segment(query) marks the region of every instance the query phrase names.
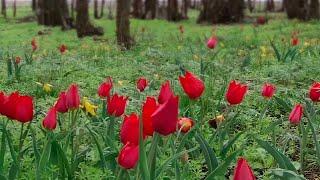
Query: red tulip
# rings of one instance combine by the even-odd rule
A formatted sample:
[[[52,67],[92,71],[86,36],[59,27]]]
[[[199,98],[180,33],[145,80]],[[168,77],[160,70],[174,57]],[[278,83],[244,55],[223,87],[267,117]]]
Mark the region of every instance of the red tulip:
[[[300,104],[296,104],[298,105],[295,105],[289,116],[289,119],[290,123],[295,124],[299,124],[302,118],[303,112],[303,106]]]
[[[34,51],[38,48],[36,47],[38,47],[36,41],[34,37],[31,42],[33,52]]]
[[[29,96],[20,96],[15,104],[15,108],[14,113],[15,113],[14,118],[15,119],[20,122],[23,123],[29,122],[32,121],[34,113],[33,98]]]
[[[139,159],[139,146],[134,144],[127,143],[125,146],[123,146],[119,153],[118,158],[118,164],[122,167],[126,169],[131,169],[135,167]]]
[[[234,80],[230,82],[226,95],[226,98],[230,105],[235,105],[240,104],[243,100],[246,93],[248,89],[247,85],[243,85],[239,83],[238,83]]]
[[[61,54],[65,53],[66,49],[67,51],[67,46],[63,44],[61,46],[60,44],[59,50]]]
[[[142,111],[143,129],[144,134],[149,136],[153,136],[154,130],[152,122],[152,117],[151,119],[152,114],[156,111],[157,107],[157,103],[155,98],[151,97],[147,97],[147,99],[145,103],[143,104]]]
[[[15,59],[15,64],[20,64],[21,62],[21,57],[20,56],[16,56]]]
[[[161,89],[158,97],[158,101],[160,104],[164,104],[167,100],[168,101],[169,98],[174,95],[170,87],[170,83],[171,82],[167,81],[161,86]]]
[[[65,92],[61,92],[59,95],[59,97],[57,101],[56,100],[55,108],[58,112],[63,113],[64,113],[68,112],[67,101],[66,103],[67,99],[66,94]]]
[[[299,43],[299,39],[297,37],[293,37],[291,41],[291,43],[293,46],[297,46]]]
[[[142,77],[140,78],[139,78],[136,85],[138,90],[141,92],[143,92],[148,85],[148,83],[147,79],[146,79]]]
[[[10,94],[3,103],[3,109],[1,110],[3,115],[7,116],[10,119],[16,119],[15,113],[16,105],[19,100],[20,95],[19,92],[14,92]]]
[[[247,162],[244,158],[239,158],[237,162],[237,163],[236,167],[234,171],[234,175],[233,179],[236,180],[254,180],[256,179],[252,170]]]
[[[180,33],[183,34],[184,32],[184,26],[182,25],[180,25],[179,28]]]
[[[191,73],[192,72],[186,71],[185,73],[185,77],[181,76],[179,77],[180,83],[183,88],[184,92],[188,95],[189,98],[194,100],[199,98],[202,94],[204,91],[205,87],[203,81],[198,78]]]
[[[8,98],[4,92],[0,92],[0,115],[5,115],[4,112],[5,106],[4,106]]]
[[[129,116],[125,116],[120,131],[120,139],[123,144],[131,143],[132,144],[138,145],[139,143],[139,117],[134,113],[133,113]]]
[[[256,22],[258,25],[262,25],[266,24],[267,21],[265,17],[263,16],[259,16],[256,21]]]
[[[311,87],[309,91],[309,95],[310,99],[314,102],[319,102],[320,100],[320,82],[315,82],[317,83],[314,83]]]
[[[123,96],[119,96],[116,92],[112,97],[112,98],[107,101],[107,111],[110,116],[113,116],[118,117],[124,114],[126,106],[127,100],[128,98]]]
[[[268,98],[272,98],[275,92],[276,88],[275,86],[271,84],[265,83],[263,87],[262,86],[262,91],[261,93],[263,97]]]
[[[107,77],[107,79],[102,83],[100,85],[98,89],[98,95],[102,98],[110,98],[110,92],[113,86],[112,79],[111,77]]]
[[[70,109],[75,109],[79,108],[80,104],[80,98],[78,86],[76,84],[72,84],[69,88],[67,92],[66,93],[66,104],[69,110]]]
[[[214,49],[217,45],[218,43],[218,39],[216,37],[212,37],[208,40],[207,45],[207,47],[210,49]]]
[[[47,129],[48,130],[54,130],[56,128],[57,120],[57,109],[56,111],[55,107],[52,107],[48,112],[46,116],[42,122],[43,127]]]
[[[171,96],[165,103],[160,105],[156,111],[151,116],[154,129],[156,132],[165,136],[175,132],[178,120],[178,110],[179,98],[174,96],[175,95],[171,95]]]
[[[184,118],[180,118],[178,122],[178,128],[182,130],[180,131],[184,133],[190,132],[188,131],[193,127],[194,123],[193,120],[192,120],[188,118],[182,117]]]

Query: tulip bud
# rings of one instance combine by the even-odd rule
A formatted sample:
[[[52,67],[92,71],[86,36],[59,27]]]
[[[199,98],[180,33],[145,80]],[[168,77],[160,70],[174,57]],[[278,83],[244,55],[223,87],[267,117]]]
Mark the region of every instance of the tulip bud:
[[[320,100],[320,82],[318,82],[314,83],[310,88],[309,93],[309,98],[314,102],[319,102]]]
[[[170,87],[170,82],[168,81],[166,81],[161,87],[158,99],[159,104],[163,104],[171,98],[172,95],[173,97],[173,92]]]
[[[207,47],[210,49],[214,49],[217,45],[218,43],[218,39],[216,37],[212,37],[208,40],[207,45]]]
[[[296,104],[298,105],[295,105],[289,116],[289,119],[290,123],[295,124],[299,124],[301,121],[303,114],[303,106],[300,104]]]
[[[191,73],[192,72],[186,71],[184,77],[182,76],[179,77],[180,83],[184,91],[188,96],[189,98],[194,100],[200,98],[204,91],[205,87],[203,81],[198,78]]]
[[[147,99],[145,103],[143,103],[142,111],[143,129],[143,133],[148,136],[153,136],[154,130],[151,115],[155,112],[158,107],[156,99],[152,97],[147,97]]]
[[[55,107],[58,112],[62,113],[66,113],[68,110],[66,99],[67,99],[66,94],[65,92],[61,92],[58,99],[55,104]]]
[[[61,53],[62,54],[66,52],[67,48],[67,46],[63,44],[59,47],[60,54]]]
[[[226,98],[230,105],[235,105],[240,104],[243,100],[248,89],[247,85],[242,84],[238,83],[234,80],[230,82],[226,95]]]
[[[142,77],[140,78],[139,78],[136,85],[138,90],[141,92],[143,92],[148,85],[148,83],[147,79],[146,79]]]
[[[263,87],[262,86],[262,90],[261,92],[262,96],[268,99],[272,98],[275,92],[276,88],[275,86],[271,84],[265,83]]]
[[[256,179],[253,172],[251,168],[247,162],[244,158],[239,158],[237,162],[237,164],[234,171],[234,175],[233,180],[254,180]]]
[[[119,153],[118,158],[118,164],[122,167],[126,169],[131,169],[135,167],[138,161],[139,157],[139,146],[134,144],[128,143],[124,146],[123,146]]]
[[[78,86],[76,84],[72,84],[69,88],[67,92],[66,93],[66,102],[68,109],[78,109],[80,105],[80,98]]]
[[[110,116],[113,116],[118,117],[124,114],[127,102],[128,97],[120,96],[116,93],[107,101],[107,111]]]
[[[113,86],[112,78],[111,77],[107,77],[107,79],[101,84],[100,85],[98,89],[98,95],[102,98],[110,98],[110,92]]]
[[[46,116],[42,122],[43,127],[47,129],[48,130],[54,130],[56,128],[57,120],[57,109],[56,111],[55,107],[52,107],[48,112]]]

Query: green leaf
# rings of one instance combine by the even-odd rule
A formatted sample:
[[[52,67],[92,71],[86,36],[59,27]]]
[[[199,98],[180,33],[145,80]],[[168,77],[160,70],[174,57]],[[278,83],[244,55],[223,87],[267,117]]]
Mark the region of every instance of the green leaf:
[[[48,138],[43,150],[43,151],[40,158],[38,168],[39,166],[37,173],[36,172],[36,177],[37,179],[41,179],[42,170],[44,169],[49,161],[50,156],[51,152],[51,148],[52,144],[51,134],[49,132],[48,137]]]
[[[150,169],[150,178],[153,179],[154,179],[156,166],[156,156],[158,143],[160,139],[160,135],[157,133],[155,131],[153,137],[152,142],[148,156],[148,162]]]
[[[91,129],[86,125],[85,126],[88,130],[95,143],[98,150],[98,152],[100,157],[101,163],[102,161],[103,171],[106,167],[106,162],[104,156],[103,151],[99,142],[97,139],[97,138]]]
[[[179,158],[185,153],[189,153],[194,151],[198,149],[200,147],[194,147],[194,148],[178,153],[177,153],[167,160],[158,168],[157,167],[156,174],[156,178],[154,179],[158,179],[163,171],[168,168],[169,164],[175,160]]]
[[[283,169],[275,169],[271,171],[273,176],[276,178],[278,178],[282,180],[305,180],[305,178],[301,175],[296,174],[294,171],[287,170]]]
[[[12,143],[12,140],[8,132],[9,131],[4,130],[4,133],[5,131],[7,141],[11,156],[13,160],[13,163],[9,171],[9,179],[15,179],[17,174],[18,173],[20,168],[19,167],[19,162],[18,162],[16,153]]]
[[[282,60],[282,59],[281,55],[279,51],[275,45],[271,40],[270,43],[275,53],[277,59],[280,63]]]
[[[239,150],[232,153],[232,154],[225,159],[223,163],[219,165],[216,169],[207,176],[205,180],[211,180],[216,178],[214,177],[223,176],[225,175],[228,168],[232,162],[232,161],[236,159],[236,158],[241,151],[242,153],[242,150]]]
[[[317,132],[314,127],[312,122],[311,122],[309,118],[306,119],[308,119],[308,123],[310,127],[312,134],[315,145],[316,150],[317,160],[318,165],[320,165],[320,146],[317,136],[316,132]]]
[[[72,174],[70,168],[69,163],[67,159],[67,155],[66,154],[62,148],[58,143],[57,141],[53,141],[52,144],[52,146],[54,146],[56,150],[61,161],[64,166],[64,168],[65,168],[68,175],[69,179],[71,178],[72,180]]]
[[[3,124],[2,131],[1,143],[0,156],[0,174],[4,172],[3,171],[4,165],[3,167],[4,162],[4,158],[6,150],[6,137],[5,128]]]
[[[197,142],[198,142],[203,153],[206,161],[207,167],[208,165],[209,173],[210,173],[216,168],[218,167],[218,161],[213,150],[212,149],[209,145],[207,141],[205,140],[201,134],[197,133],[195,136]]]
[[[256,142],[269,153],[273,156],[277,163],[279,164],[280,168],[290,170],[296,172],[296,170],[294,166],[291,162],[289,158],[287,157],[282,153],[267,142],[256,138]]]
[[[241,132],[239,133],[225,144],[223,147],[223,150],[222,148],[220,155],[221,153],[221,156],[225,157],[230,149],[239,138],[243,133],[244,132]]]
[[[150,180],[150,173],[148,169],[148,164],[146,154],[144,143],[143,136],[143,125],[142,118],[139,118],[139,164],[140,170],[142,174],[142,176],[141,174],[142,179],[146,180]]]

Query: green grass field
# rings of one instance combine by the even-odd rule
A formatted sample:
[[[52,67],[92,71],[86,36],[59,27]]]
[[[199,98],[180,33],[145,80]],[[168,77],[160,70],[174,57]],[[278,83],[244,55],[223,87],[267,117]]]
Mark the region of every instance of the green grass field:
[[[78,83],[82,97],[88,97],[95,105],[100,103],[97,93],[98,86],[108,76],[113,77],[116,92],[130,97],[126,113],[139,112],[146,96],[157,96],[161,84],[166,80],[170,80],[176,93],[180,95],[180,116],[190,116],[197,123],[202,124],[201,132],[212,148],[217,151],[230,139],[240,132],[244,133],[236,142],[233,149],[242,149],[241,156],[246,157],[258,179],[273,179],[273,169],[280,167],[271,155],[254,141],[252,136],[271,142],[276,142],[276,147],[287,155],[301,174],[310,179],[320,178],[320,167],[317,163],[315,144],[309,131],[303,170],[300,169],[299,152],[299,128],[289,124],[288,117],[290,112],[284,108],[283,103],[290,105],[290,109],[296,103],[306,103],[309,88],[313,82],[320,80],[320,21],[303,22],[286,20],[283,14],[271,14],[269,24],[255,27],[247,20],[245,24],[217,25],[212,26],[196,24],[197,11],[191,11],[190,19],[177,23],[171,23],[164,20],[131,20],[131,31],[136,43],[132,49],[123,51],[117,46],[115,36],[115,21],[105,19],[93,20],[95,24],[104,27],[105,33],[104,37],[78,39],[75,30],[61,31],[59,27],[48,27],[38,26],[36,22],[19,22],[19,18],[32,13],[26,8],[20,8],[18,12],[18,18],[6,20],[0,17],[0,69],[0,91],[10,92],[18,90],[23,94],[31,95],[35,98],[36,114],[34,121],[34,129],[41,129],[41,122],[48,109],[55,101],[60,91],[66,90],[71,83]],[[249,91],[243,103],[230,111],[226,121],[231,120],[221,133],[225,133],[222,140],[216,137],[217,130],[210,127],[208,121],[225,112],[224,92],[229,82],[234,79],[249,85]],[[114,176],[111,172],[103,172],[98,165],[99,154],[89,136],[84,136],[82,140],[91,147],[86,153],[85,160],[80,163],[76,175],[76,179],[91,179],[110,178]],[[189,101],[180,86],[178,78],[181,66],[199,76],[202,72],[205,79],[206,91],[199,102],[188,105]],[[38,43],[40,48],[32,54],[33,64],[22,67],[20,80],[8,80],[6,59],[7,55],[20,56],[24,62],[24,53],[31,54],[30,42],[34,37]],[[180,164],[181,179],[202,179],[206,173],[204,156],[197,150],[189,154],[190,162]],[[20,179],[35,179],[34,156],[30,149],[32,145],[31,136],[24,146],[29,147],[22,163]],[[260,95],[261,86],[266,82],[272,83],[277,86],[276,97],[269,104],[265,116],[261,116],[268,102]],[[294,47],[296,54],[280,61],[271,45],[272,41],[282,55],[292,48],[291,37],[293,32],[298,32],[299,45]],[[135,84],[137,79],[142,76],[150,81],[150,87],[142,94],[137,92]],[[209,50],[206,46],[206,41],[213,34],[218,37],[219,43],[217,49]],[[161,174],[162,179],[172,179],[176,177],[173,164]],[[53,92],[49,94],[44,93],[37,82],[52,84]],[[14,135],[13,142],[18,143],[19,126],[10,123],[10,130]],[[159,156],[159,164],[163,163],[170,155],[170,148],[166,147]],[[6,152],[4,164],[5,173],[10,168],[11,155]],[[44,174],[48,179],[55,177],[56,167],[52,167]],[[65,54],[61,55],[57,47],[64,43],[69,49]],[[313,122],[318,135],[320,130],[320,121],[318,116]],[[189,149],[197,144],[191,137],[185,148]],[[85,116],[81,116],[79,121],[82,126],[88,121]],[[233,174],[233,166],[228,167],[226,178]],[[45,138],[41,131],[37,130],[37,139]],[[186,32],[181,35],[178,28],[182,24]],[[39,36],[37,32],[47,30],[49,34]],[[206,69],[201,71],[201,63]],[[282,122],[275,126],[273,122]],[[128,172],[134,177],[135,172]],[[170,138],[162,140],[170,142]],[[100,106],[98,112],[102,111]]]

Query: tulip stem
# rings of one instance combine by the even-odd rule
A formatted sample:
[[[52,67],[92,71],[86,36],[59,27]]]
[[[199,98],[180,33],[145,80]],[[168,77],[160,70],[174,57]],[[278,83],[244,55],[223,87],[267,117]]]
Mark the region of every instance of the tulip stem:
[[[120,168],[120,172],[119,170],[116,180],[122,180],[122,176],[124,175],[125,171],[123,168]]]
[[[307,135],[305,130],[303,126],[303,123],[301,123],[299,124],[301,137],[300,142],[300,162],[301,170],[303,173],[304,169],[304,151],[306,144]]]
[[[110,117],[108,126],[108,130],[107,133],[112,140],[114,140],[115,136],[115,131],[114,133],[115,129],[115,126],[114,128],[115,124],[115,117]]]

